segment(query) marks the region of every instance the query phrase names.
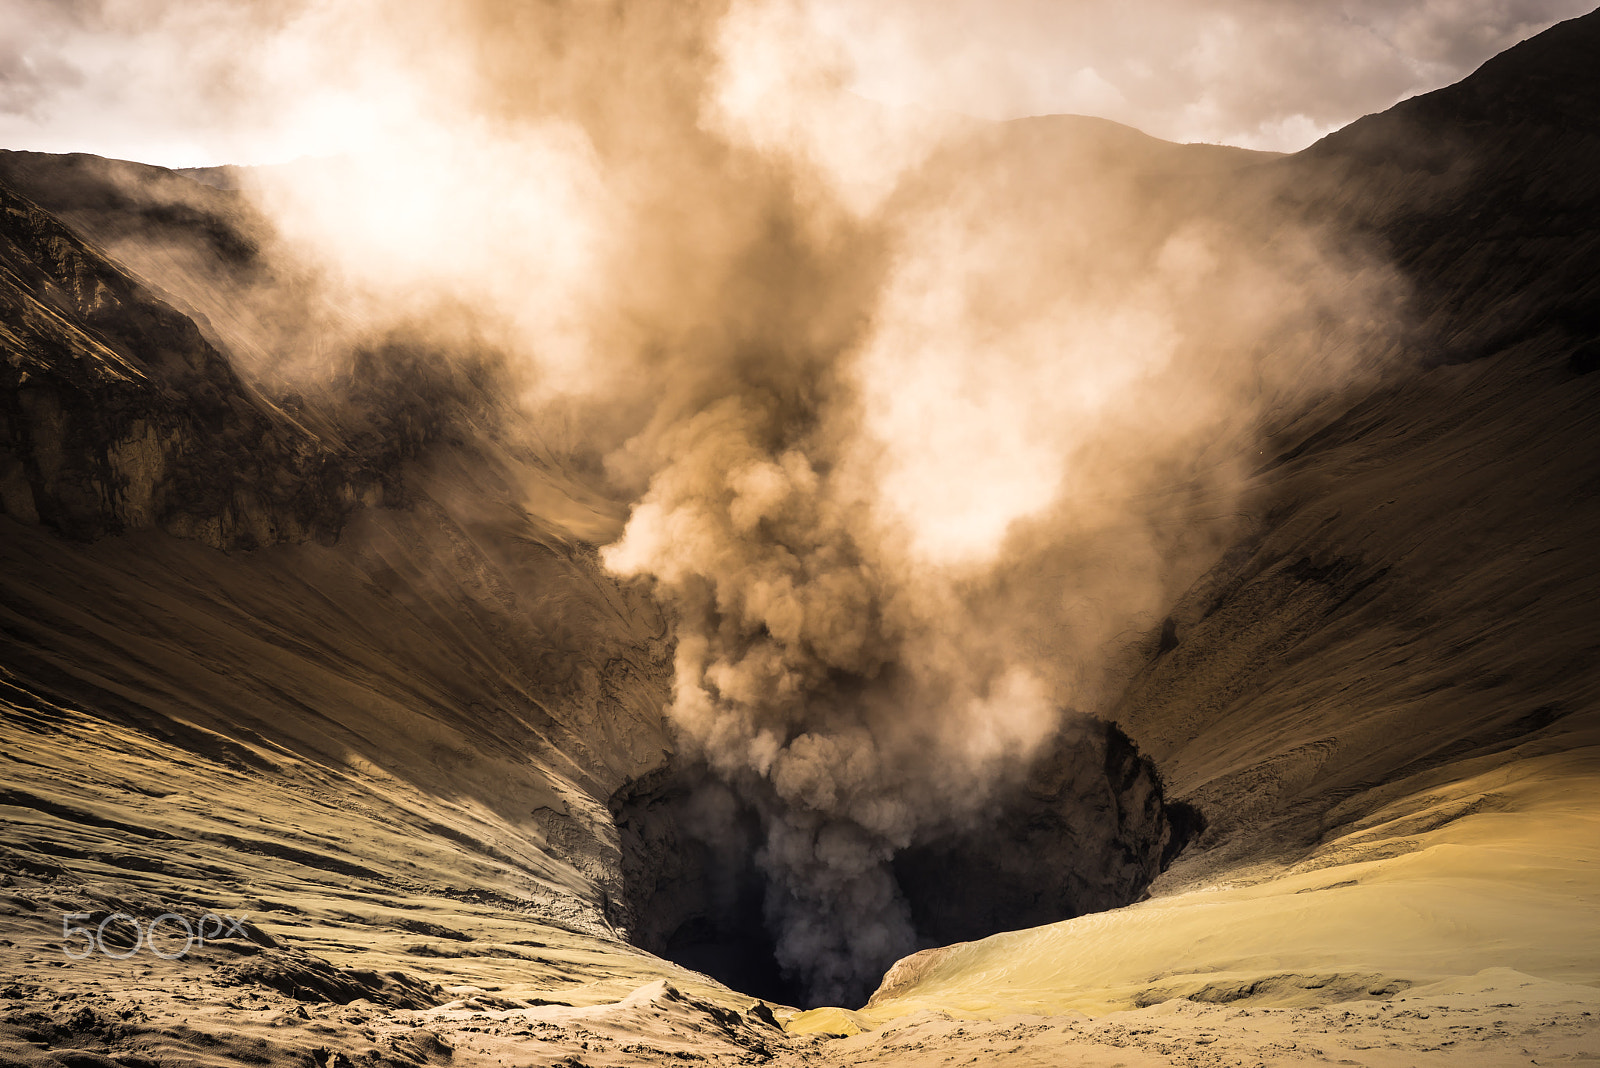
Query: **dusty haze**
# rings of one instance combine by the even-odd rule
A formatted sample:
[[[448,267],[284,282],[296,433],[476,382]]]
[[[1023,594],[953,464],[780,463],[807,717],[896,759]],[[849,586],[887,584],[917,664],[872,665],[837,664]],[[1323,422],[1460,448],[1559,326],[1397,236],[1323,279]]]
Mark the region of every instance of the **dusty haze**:
[[[918,947],[887,863],[897,850],[977,812],[993,784],[1020,770],[1069,709],[1096,711],[1114,648],[1159,624],[1158,613],[1230,536],[1235,489],[1271,411],[1380,369],[1401,327],[1404,294],[1382,260],[1275,216],[1269,190],[1230,199],[1217,175],[1248,173],[1248,154],[1220,158],[1213,173],[1152,171],[1132,132],[1091,123],[1045,139],[1033,120],[1000,126],[866,103],[847,91],[852,59],[814,32],[814,10],[782,5],[348,3],[251,8],[246,61],[302,78],[295,106],[351,135],[342,155],[245,175],[284,287],[257,291],[262,324],[290,307],[294,324],[252,336],[253,372],[267,386],[314,387],[370,339],[403,333],[429,344],[433,359],[492,350],[507,438],[588,443],[604,455],[597,481],[629,514],[601,555],[610,570],[653,585],[677,620],[676,683],[670,717],[682,755],[702,759],[764,815],[763,865],[774,881],[767,905],[781,964],[821,1002],[858,1000],[892,961]],[[214,89],[235,108],[272,107],[244,77],[219,71]]]

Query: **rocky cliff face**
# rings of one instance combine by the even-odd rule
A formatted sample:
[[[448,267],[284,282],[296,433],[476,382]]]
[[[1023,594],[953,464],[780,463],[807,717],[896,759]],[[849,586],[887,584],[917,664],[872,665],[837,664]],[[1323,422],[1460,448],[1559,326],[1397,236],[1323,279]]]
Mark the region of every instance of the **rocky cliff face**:
[[[1034,763],[1027,777],[1000,792],[991,814],[976,827],[953,828],[897,855],[893,866],[925,945],[944,945],[1117,908],[1140,899],[1152,882],[1202,829],[1197,811],[1167,797],[1157,766],[1114,724],[1079,718],[1070,722]]]
[[[81,540],[123,531],[156,528],[230,550],[336,536],[350,508],[383,500],[382,475],[348,449],[317,435],[248,387],[198,327],[44,211],[10,188],[0,186],[0,505],[7,514]]]

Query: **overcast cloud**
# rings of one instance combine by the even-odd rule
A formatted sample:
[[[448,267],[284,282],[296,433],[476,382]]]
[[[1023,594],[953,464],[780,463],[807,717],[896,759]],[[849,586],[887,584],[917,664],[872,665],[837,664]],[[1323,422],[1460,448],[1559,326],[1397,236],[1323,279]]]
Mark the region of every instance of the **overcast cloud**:
[[[1492,54],[1590,6],[1583,0],[1193,0],[1144,0],[1116,4],[1061,0],[951,0],[934,6],[914,0],[734,0],[734,9],[762,8],[833,57],[829,76],[871,100],[994,118],[1053,113],[1090,114],[1118,120],[1163,138],[1294,150],[1365,113],[1460,79]],[[362,98],[361,23],[385,17],[384,6],[360,0],[213,0],[178,4],[139,0],[4,0],[7,16],[0,24],[0,146],[91,152],[172,165],[270,161],[339,151],[373,120],[371,110],[401,105]]]

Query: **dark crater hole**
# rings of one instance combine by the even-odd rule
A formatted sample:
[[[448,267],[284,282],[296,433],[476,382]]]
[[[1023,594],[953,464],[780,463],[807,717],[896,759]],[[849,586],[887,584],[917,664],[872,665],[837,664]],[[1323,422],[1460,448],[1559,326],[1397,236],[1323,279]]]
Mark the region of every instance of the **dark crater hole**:
[[[1134,902],[1204,825],[1199,812],[1185,803],[1165,801],[1158,771],[1115,724],[1080,718],[1062,729],[1035,759],[1026,777],[1000,787],[977,817],[933,831],[893,858],[892,871],[910,910],[920,948],[964,941],[1119,907]],[[624,897],[616,916],[634,944],[760,999],[810,1008],[806,992],[779,970],[765,913],[768,879],[756,860],[765,836],[758,809],[699,765],[669,765],[625,785],[610,799],[622,846]]]

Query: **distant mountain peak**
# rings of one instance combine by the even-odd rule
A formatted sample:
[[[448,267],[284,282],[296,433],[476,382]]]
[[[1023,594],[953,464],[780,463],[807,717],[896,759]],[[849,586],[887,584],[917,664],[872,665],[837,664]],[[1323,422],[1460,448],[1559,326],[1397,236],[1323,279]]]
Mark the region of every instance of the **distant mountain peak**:
[[[1402,101],[1384,112],[1368,115],[1331,134],[1306,150],[1306,154],[1363,154],[1395,147],[1394,127],[1401,125],[1442,133],[1454,131],[1465,135],[1516,126],[1560,127],[1570,133],[1600,131],[1600,11],[1561,22],[1489,59],[1465,79],[1443,88]]]

